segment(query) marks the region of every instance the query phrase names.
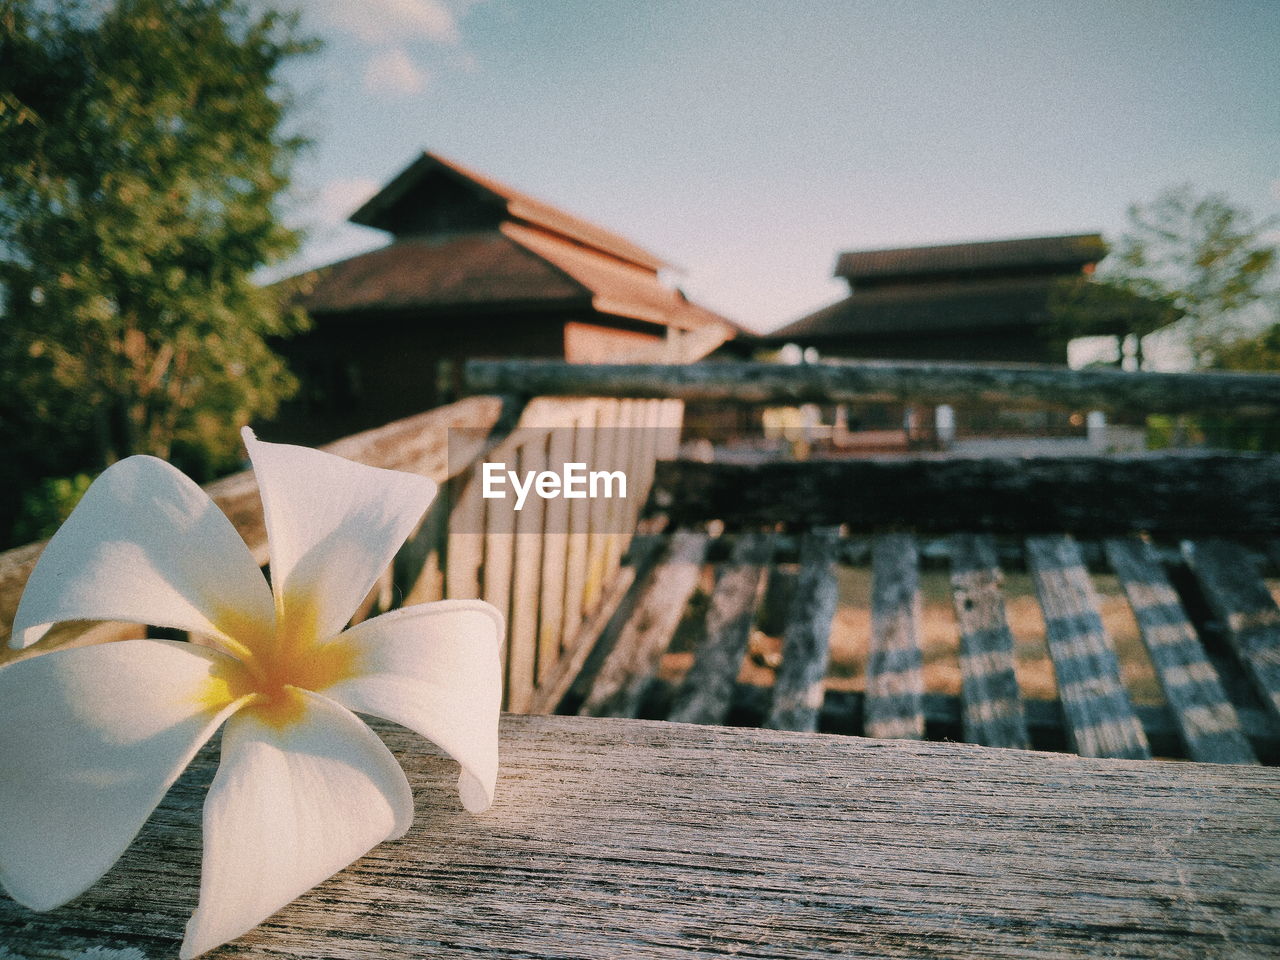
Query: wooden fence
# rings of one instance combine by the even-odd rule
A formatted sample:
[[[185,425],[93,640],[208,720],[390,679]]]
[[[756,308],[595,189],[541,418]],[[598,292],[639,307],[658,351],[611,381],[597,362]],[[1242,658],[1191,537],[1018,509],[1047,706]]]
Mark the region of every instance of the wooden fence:
[[[441,484],[441,496],[360,607],[356,621],[403,604],[448,598],[484,598],[507,616],[507,708],[517,712],[549,712],[564,694],[600,629],[592,615],[614,606],[608,601],[629,586],[634,573],[620,564],[653,478],[656,458],[673,456],[683,405],[675,400],[540,398],[518,407],[498,396],[477,396],[329,444],[323,449],[357,462],[424,475]],[[482,455],[535,471],[550,458],[567,459],[570,452],[576,459],[625,472],[635,488],[627,500],[532,500],[518,515],[480,498],[479,476],[469,467]],[[206,489],[236,527],[260,564],[268,562],[268,542],[256,480],[249,470],[212,483]],[[56,627],[45,640],[23,652],[0,647],[0,664],[51,649],[142,636],[146,629],[134,624],[78,622]],[[33,544],[0,553],[0,644],[6,643],[22,589],[44,545]]]

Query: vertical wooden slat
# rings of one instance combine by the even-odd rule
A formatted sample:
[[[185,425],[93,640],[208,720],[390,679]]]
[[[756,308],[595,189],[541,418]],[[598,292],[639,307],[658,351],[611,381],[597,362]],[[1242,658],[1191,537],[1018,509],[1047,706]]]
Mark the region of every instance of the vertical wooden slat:
[[[643,401],[631,399],[622,401],[610,462],[604,469],[621,472],[628,477],[628,482],[633,482],[635,446],[640,437],[639,427],[643,426]],[[617,568],[626,544],[630,522],[630,500],[616,497],[607,501],[606,521],[609,530],[602,583],[607,583]]]
[[[588,561],[583,606],[584,611],[592,610],[600,598],[605,582],[611,532],[608,527],[610,501],[599,498],[590,501],[590,536],[588,548]],[[599,404],[599,410],[591,460],[587,461],[598,465],[593,469],[613,469],[610,465],[614,460],[621,409],[618,400],[601,400]]]
[[[1213,613],[1222,623],[1232,647],[1269,711],[1280,719],[1280,611],[1250,554],[1238,544],[1220,539],[1206,539],[1187,545],[1186,555]]]
[[[774,729],[809,731],[816,730],[825,690],[825,679],[829,657],[829,638],[838,598],[838,588],[834,569],[839,547],[839,528],[820,526],[801,536],[798,574],[784,629],[782,662],[775,680],[771,704],[764,726]]]
[[[564,649],[571,650],[578,633],[578,626],[589,612],[586,608],[585,595],[589,558],[591,506],[590,501],[576,498],[569,505],[569,529],[566,564],[563,625],[561,642]],[[597,403],[589,399],[581,402],[575,415],[573,461],[588,462],[593,451],[596,433]]]
[[[867,737],[923,740],[925,732],[923,701],[923,663],[920,636],[921,606],[918,570],[918,551],[914,536],[895,532],[875,537],[872,544],[872,613],[871,640],[868,660],[864,726]]]
[[[773,536],[761,533],[748,533],[740,536],[734,545],[728,562],[722,567],[707,610],[705,632],[694,653],[694,662],[674,698],[669,717],[671,721],[711,724],[722,724],[729,713],[736,681],[747,648],[758,599],[773,546]]]
[[[1176,593],[1169,582],[1151,543],[1131,536],[1107,540],[1104,545],[1109,564],[1122,583],[1159,680],[1192,760],[1222,763],[1257,763],[1256,757],[1244,735],[1239,719],[1202,647]]]
[[[1081,756],[1144,759],[1151,757],[1148,742],[1121,681],[1118,662],[1100,617],[1098,601],[1075,540],[1065,536],[1040,536],[1026,540],[1027,557],[1046,624],[1046,637],[1073,746]]]
[[[965,741],[991,746],[1027,749],[1030,744],[1024,710],[1015,673],[1014,640],[1009,628],[1001,588],[1002,577],[993,541],[986,535],[957,534],[950,539],[951,579],[954,606],[960,634],[960,662],[962,677],[962,719]]]
[[[660,658],[669,645],[700,577],[708,542],[707,534],[681,529],[672,536],[666,554],[653,571],[634,611],[602,665],[579,712],[583,716],[635,717],[643,697],[656,671]]]
[[[570,543],[568,528],[571,505],[578,502],[560,497],[546,502],[541,562],[540,607],[538,627],[538,653],[537,682],[540,686],[551,676],[559,660],[566,618],[565,603],[567,562]],[[574,432],[572,416],[553,427],[549,440],[547,458],[551,467],[557,470],[572,459]]]
[[[511,712],[522,713],[528,711],[534,687],[538,638],[539,596],[541,583],[542,531],[545,500],[532,490],[515,516],[515,534],[512,549],[513,562],[510,624],[509,629],[507,709]],[[516,457],[520,477],[534,475],[546,469],[546,434],[538,431],[523,438]]]

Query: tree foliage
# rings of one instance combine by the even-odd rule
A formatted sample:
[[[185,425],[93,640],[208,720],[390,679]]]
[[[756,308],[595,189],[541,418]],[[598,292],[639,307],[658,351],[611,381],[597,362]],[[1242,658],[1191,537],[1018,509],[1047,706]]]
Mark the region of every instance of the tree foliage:
[[[1085,335],[1093,331],[1142,337],[1174,321],[1197,366],[1216,365],[1215,357],[1228,344],[1241,338],[1243,323],[1259,314],[1274,317],[1278,302],[1277,275],[1280,253],[1268,234],[1280,220],[1257,218],[1219,193],[1201,194],[1186,184],[1163,192],[1154,202],[1131,206],[1128,212],[1129,228],[1120,238],[1092,284],[1082,285],[1062,313]],[[1088,330],[1091,311],[1095,323],[1106,321],[1108,311],[1121,321],[1108,330]],[[1146,302],[1149,308],[1136,307],[1125,317],[1124,301],[1136,305]]]
[[[296,385],[267,340],[297,331],[303,320],[284,305],[281,291],[253,284],[252,272],[295,251],[299,238],[281,222],[279,205],[302,141],[284,128],[290,98],[278,80],[282,65],[313,47],[298,35],[294,18],[236,0],[117,0],[109,4],[9,0],[0,6],[0,346],[0,440],[26,451],[35,475],[94,468],[139,451],[176,459],[199,476],[235,456],[237,427],[251,418],[269,416]]]

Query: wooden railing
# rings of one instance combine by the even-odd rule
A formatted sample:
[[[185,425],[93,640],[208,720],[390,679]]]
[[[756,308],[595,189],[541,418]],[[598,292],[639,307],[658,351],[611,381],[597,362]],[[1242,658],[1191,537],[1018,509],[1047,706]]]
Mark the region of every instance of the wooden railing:
[[[356,621],[400,605],[444,598],[483,598],[497,606],[507,618],[507,707],[518,712],[547,712],[564,694],[600,629],[591,617],[602,609],[613,609],[605,600],[628,587],[633,573],[620,564],[653,478],[656,458],[673,456],[683,408],[679,400],[538,399],[522,406],[496,396],[477,396],[326,445],[325,450],[361,463],[424,475],[442,484],[442,492],[420,526],[361,605]],[[624,471],[636,488],[627,500],[533,500],[518,516],[481,499],[478,476],[469,467],[481,454],[530,471],[550,457],[567,460],[570,451],[576,459]],[[206,489],[236,527],[259,563],[267,563],[268,545],[256,480],[249,470],[212,483]],[[143,626],[115,623],[63,624],[28,652],[0,648],[0,663],[57,648],[143,636]],[[44,544],[33,544],[0,553],[0,643],[6,642],[22,590]],[[572,443],[572,451],[547,448]]]
[[[868,402],[907,402],[921,404],[980,402],[1007,407],[1094,409],[1108,412],[1159,413],[1215,412],[1250,417],[1275,416],[1280,409],[1280,375],[1227,372],[1191,373],[1128,372],[1111,369],[1070,369],[1048,366],[848,361],[795,365],[764,363],[707,363],[672,366],[639,364],[617,365],[576,365],[553,361],[476,361],[466,364],[465,381],[472,392],[534,396],[541,395],[650,397],[745,405]]]

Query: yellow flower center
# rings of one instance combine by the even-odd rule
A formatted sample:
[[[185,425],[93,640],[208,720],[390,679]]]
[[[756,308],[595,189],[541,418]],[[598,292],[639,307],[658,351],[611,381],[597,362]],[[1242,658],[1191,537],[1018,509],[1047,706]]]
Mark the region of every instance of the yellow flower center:
[[[220,709],[243,697],[252,695],[255,699],[245,708],[265,723],[280,728],[300,720],[306,706],[300,690],[320,691],[354,674],[355,651],[342,639],[317,642],[308,626],[263,637],[241,626],[235,635],[244,655],[241,659],[220,662],[212,672],[199,701],[209,708]]]

